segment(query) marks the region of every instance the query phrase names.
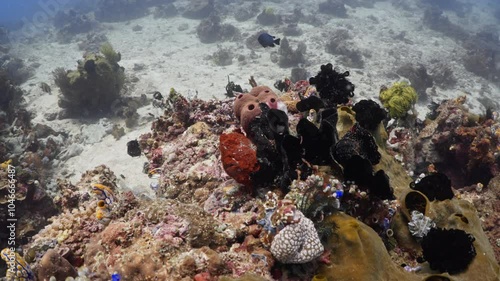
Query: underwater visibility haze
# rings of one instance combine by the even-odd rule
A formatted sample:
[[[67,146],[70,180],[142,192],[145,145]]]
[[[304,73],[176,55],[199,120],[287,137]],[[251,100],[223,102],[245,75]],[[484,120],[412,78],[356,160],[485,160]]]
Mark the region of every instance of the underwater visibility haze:
[[[500,5],[498,1],[446,0],[323,0],[317,1],[169,0],[3,0],[0,7],[0,281],[104,280],[241,281],[249,280],[332,281],[443,281],[500,280]]]

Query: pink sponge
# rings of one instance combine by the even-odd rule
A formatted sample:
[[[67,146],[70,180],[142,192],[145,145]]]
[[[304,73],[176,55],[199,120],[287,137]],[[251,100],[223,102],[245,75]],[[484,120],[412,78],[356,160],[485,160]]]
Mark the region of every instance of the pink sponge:
[[[278,97],[269,87],[265,86],[256,86],[248,93],[241,94],[237,96],[234,102],[234,110],[235,116],[239,119],[241,126],[246,133],[249,125],[253,119],[261,114],[261,110],[258,103],[265,103],[271,108],[278,109]]]

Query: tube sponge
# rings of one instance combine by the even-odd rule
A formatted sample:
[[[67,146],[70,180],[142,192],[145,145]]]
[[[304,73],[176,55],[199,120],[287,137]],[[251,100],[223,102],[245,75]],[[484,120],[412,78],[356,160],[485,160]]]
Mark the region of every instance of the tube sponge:
[[[379,98],[383,105],[389,112],[390,118],[401,118],[405,116],[408,110],[410,110],[417,101],[417,94],[414,88],[405,82],[396,82],[390,88],[383,87],[379,94]]]

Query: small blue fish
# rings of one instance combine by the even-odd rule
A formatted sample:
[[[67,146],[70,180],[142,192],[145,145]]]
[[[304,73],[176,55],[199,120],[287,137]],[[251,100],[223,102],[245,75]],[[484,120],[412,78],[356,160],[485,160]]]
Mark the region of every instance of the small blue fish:
[[[275,36],[273,36],[267,33],[261,33],[258,38],[258,42],[264,47],[275,47],[275,45],[279,45],[280,43],[280,38],[275,39]]]
[[[117,272],[113,273],[111,277],[112,277],[112,281],[119,281],[121,280],[121,276],[117,273],[115,273]]]

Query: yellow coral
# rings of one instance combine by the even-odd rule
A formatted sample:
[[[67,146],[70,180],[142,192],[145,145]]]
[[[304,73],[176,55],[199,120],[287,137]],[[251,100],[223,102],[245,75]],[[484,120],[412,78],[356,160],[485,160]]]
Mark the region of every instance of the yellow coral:
[[[264,7],[263,13],[269,15],[274,15],[274,9],[271,7],[266,7],[265,9]]]
[[[69,229],[65,229],[64,231],[59,231],[58,236],[57,234],[56,239],[58,242],[60,244],[65,241],[69,237],[71,233]]]
[[[12,159],[8,159],[10,160],[7,160],[4,162],[0,164],[2,170],[3,169],[7,169],[12,162]]]
[[[121,59],[121,54],[116,52],[112,46],[108,41],[101,46],[100,51],[109,62],[113,64],[119,62]]]
[[[396,82],[389,88],[384,88],[380,90],[379,98],[385,108],[388,109],[391,118],[400,118],[404,117],[417,101],[417,94],[414,88],[409,85],[405,82]]]
[[[315,274],[311,281],[327,281],[327,280],[326,276],[319,274],[316,275]]]

